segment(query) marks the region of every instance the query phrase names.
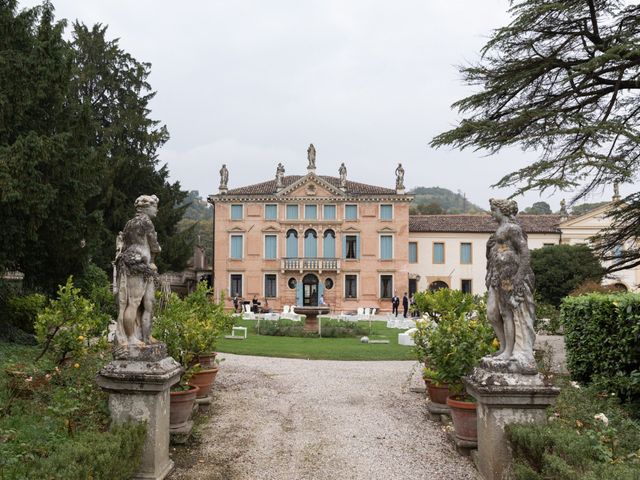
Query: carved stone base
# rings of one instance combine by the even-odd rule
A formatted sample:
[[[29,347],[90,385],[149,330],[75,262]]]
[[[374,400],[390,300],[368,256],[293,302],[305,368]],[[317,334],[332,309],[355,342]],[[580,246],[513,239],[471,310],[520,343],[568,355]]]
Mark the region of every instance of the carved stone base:
[[[464,379],[468,393],[477,400],[478,428],[478,444],[477,467],[484,480],[501,480],[505,471],[509,468],[512,458],[505,432],[506,425],[520,423],[544,423],[547,417],[545,411],[548,406],[554,403],[559,393],[559,389],[545,384],[540,374],[530,375],[495,372],[477,368],[470,377]]]
[[[160,480],[164,479],[173,468],[173,463],[169,458],[169,390],[172,385],[178,382],[183,369],[173,358],[166,356],[166,347],[162,344],[153,344],[147,349],[139,349],[140,356],[146,360],[121,359],[112,361],[101,370],[96,379],[99,386],[109,392],[109,406],[112,422],[115,425],[131,421],[142,421],[147,423],[147,435],[144,446],[139,470],[134,478]],[[163,353],[165,354],[163,359],[152,361]]]

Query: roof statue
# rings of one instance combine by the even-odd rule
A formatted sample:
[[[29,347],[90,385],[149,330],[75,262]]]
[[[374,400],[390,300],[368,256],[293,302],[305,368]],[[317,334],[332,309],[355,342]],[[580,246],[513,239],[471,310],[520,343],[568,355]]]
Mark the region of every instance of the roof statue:
[[[220,168],[220,183],[219,190],[223,191],[227,189],[228,179],[229,173],[225,163],[224,165],[223,163],[221,170]]]
[[[339,168],[340,188],[345,189],[346,187],[346,183],[347,169],[344,163],[344,161]]]
[[[613,185],[614,193],[613,198],[612,196],[612,201],[616,202],[620,201],[619,183],[619,182],[615,181]]]
[[[400,162],[398,166],[395,171],[396,179],[396,190],[404,190],[404,177],[405,171]]]
[[[285,170],[283,164],[279,162],[276,171],[276,185],[277,189],[279,189],[283,188],[283,181]]]
[[[311,170],[316,168],[316,150],[313,144],[310,144],[307,151],[308,162],[309,162],[307,168]]]

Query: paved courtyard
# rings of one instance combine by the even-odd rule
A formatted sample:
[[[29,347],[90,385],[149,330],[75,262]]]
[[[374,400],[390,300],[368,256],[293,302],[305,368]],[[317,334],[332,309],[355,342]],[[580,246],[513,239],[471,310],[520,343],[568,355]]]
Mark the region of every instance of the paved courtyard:
[[[200,427],[200,441],[191,447],[182,448],[173,453],[176,460],[176,469],[170,478],[174,480],[198,479],[253,480],[404,479],[427,479],[452,480],[475,479],[475,470],[470,461],[455,452],[440,425],[426,420],[424,395],[410,391],[410,386],[416,383],[417,373],[414,362],[361,362],[317,361],[243,356],[224,354],[226,359],[216,380],[213,413],[205,425]]]

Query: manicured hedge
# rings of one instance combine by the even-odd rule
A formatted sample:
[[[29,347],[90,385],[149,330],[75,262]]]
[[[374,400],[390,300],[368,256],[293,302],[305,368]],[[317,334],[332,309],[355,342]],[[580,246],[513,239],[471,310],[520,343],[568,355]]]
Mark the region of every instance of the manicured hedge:
[[[588,383],[594,381],[609,383],[614,390],[626,397],[637,397],[640,391],[640,294],[591,294],[578,297],[568,297],[564,299],[561,309],[561,320],[564,326],[568,368],[573,378],[582,383]]]

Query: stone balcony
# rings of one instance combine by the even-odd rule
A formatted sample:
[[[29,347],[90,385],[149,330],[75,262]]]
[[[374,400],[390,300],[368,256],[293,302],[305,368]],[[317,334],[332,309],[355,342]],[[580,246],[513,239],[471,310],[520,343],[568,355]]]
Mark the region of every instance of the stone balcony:
[[[340,260],[336,258],[283,258],[281,261],[281,269],[283,273],[286,271],[298,271],[301,273],[307,271],[322,273],[324,271],[331,271],[340,272]]]

